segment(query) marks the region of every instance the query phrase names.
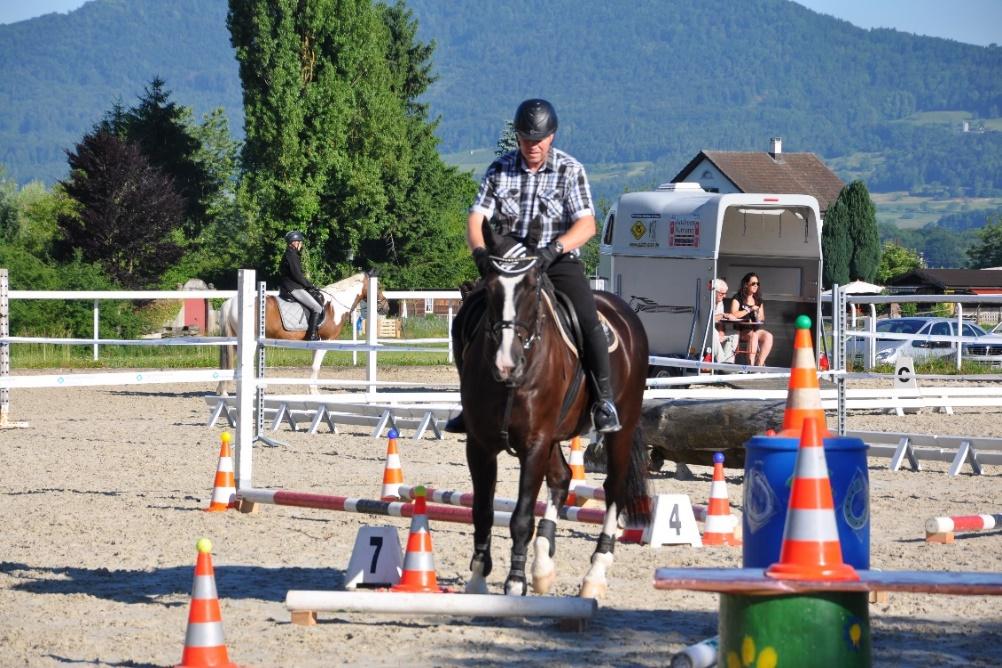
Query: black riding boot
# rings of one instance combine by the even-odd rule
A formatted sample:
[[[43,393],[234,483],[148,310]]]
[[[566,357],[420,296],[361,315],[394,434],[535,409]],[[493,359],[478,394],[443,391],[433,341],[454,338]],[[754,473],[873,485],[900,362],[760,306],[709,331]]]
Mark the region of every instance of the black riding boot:
[[[619,431],[621,427],[612,389],[607,343],[603,328],[600,323],[591,332],[587,332],[587,340],[585,345],[586,362],[593,381],[596,397],[592,412],[594,427],[597,432],[606,433]]]
[[[321,314],[310,311],[308,317],[307,332],[306,330],[305,340],[310,341],[315,341],[320,340],[317,330]]]

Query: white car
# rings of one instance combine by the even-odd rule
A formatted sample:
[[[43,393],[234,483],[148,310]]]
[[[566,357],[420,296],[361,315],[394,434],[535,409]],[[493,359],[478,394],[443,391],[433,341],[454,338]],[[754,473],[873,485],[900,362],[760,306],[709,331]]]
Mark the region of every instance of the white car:
[[[956,341],[933,341],[933,337],[956,335],[956,320],[952,318],[932,317],[905,317],[879,320],[876,325],[876,333],[897,334],[904,338],[876,338],[875,364],[895,364],[901,356],[908,356],[916,361],[956,355]],[[962,358],[985,363],[1002,364],[1002,336],[988,333],[979,326],[964,322],[962,332]],[[846,354],[848,359],[860,364],[865,361],[868,344],[868,338],[855,336],[847,340]]]

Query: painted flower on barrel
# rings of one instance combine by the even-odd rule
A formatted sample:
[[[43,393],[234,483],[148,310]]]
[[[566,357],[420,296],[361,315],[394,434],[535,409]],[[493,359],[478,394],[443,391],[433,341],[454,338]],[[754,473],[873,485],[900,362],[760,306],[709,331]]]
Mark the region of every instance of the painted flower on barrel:
[[[778,664],[778,655],[774,647],[767,646],[758,651],[754,640],[751,636],[745,636],[742,641],[740,658],[735,650],[728,652],[726,659],[726,668],[775,668]]]

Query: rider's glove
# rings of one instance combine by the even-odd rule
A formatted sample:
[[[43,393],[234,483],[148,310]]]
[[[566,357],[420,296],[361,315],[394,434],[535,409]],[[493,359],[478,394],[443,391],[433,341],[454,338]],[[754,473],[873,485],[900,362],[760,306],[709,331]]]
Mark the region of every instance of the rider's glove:
[[[545,272],[564,251],[563,246],[559,241],[554,240],[553,242],[538,250],[536,254],[541,272]]]
[[[485,277],[490,270],[490,259],[488,251],[485,247],[480,246],[473,250],[472,254],[474,262],[481,277]]]

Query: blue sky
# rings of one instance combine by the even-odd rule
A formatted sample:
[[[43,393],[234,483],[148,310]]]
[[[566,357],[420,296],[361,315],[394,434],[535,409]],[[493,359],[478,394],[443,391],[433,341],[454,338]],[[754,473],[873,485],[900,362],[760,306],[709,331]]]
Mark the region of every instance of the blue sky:
[[[907,32],[948,38],[979,45],[994,43],[1002,45],[1002,0],[796,0],[800,4],[818,12],[832,15],[864,28],[888,27]],[[0,23],[9,23],[52,12],[68,12],[84,4],[84,0],[0,0]]]

